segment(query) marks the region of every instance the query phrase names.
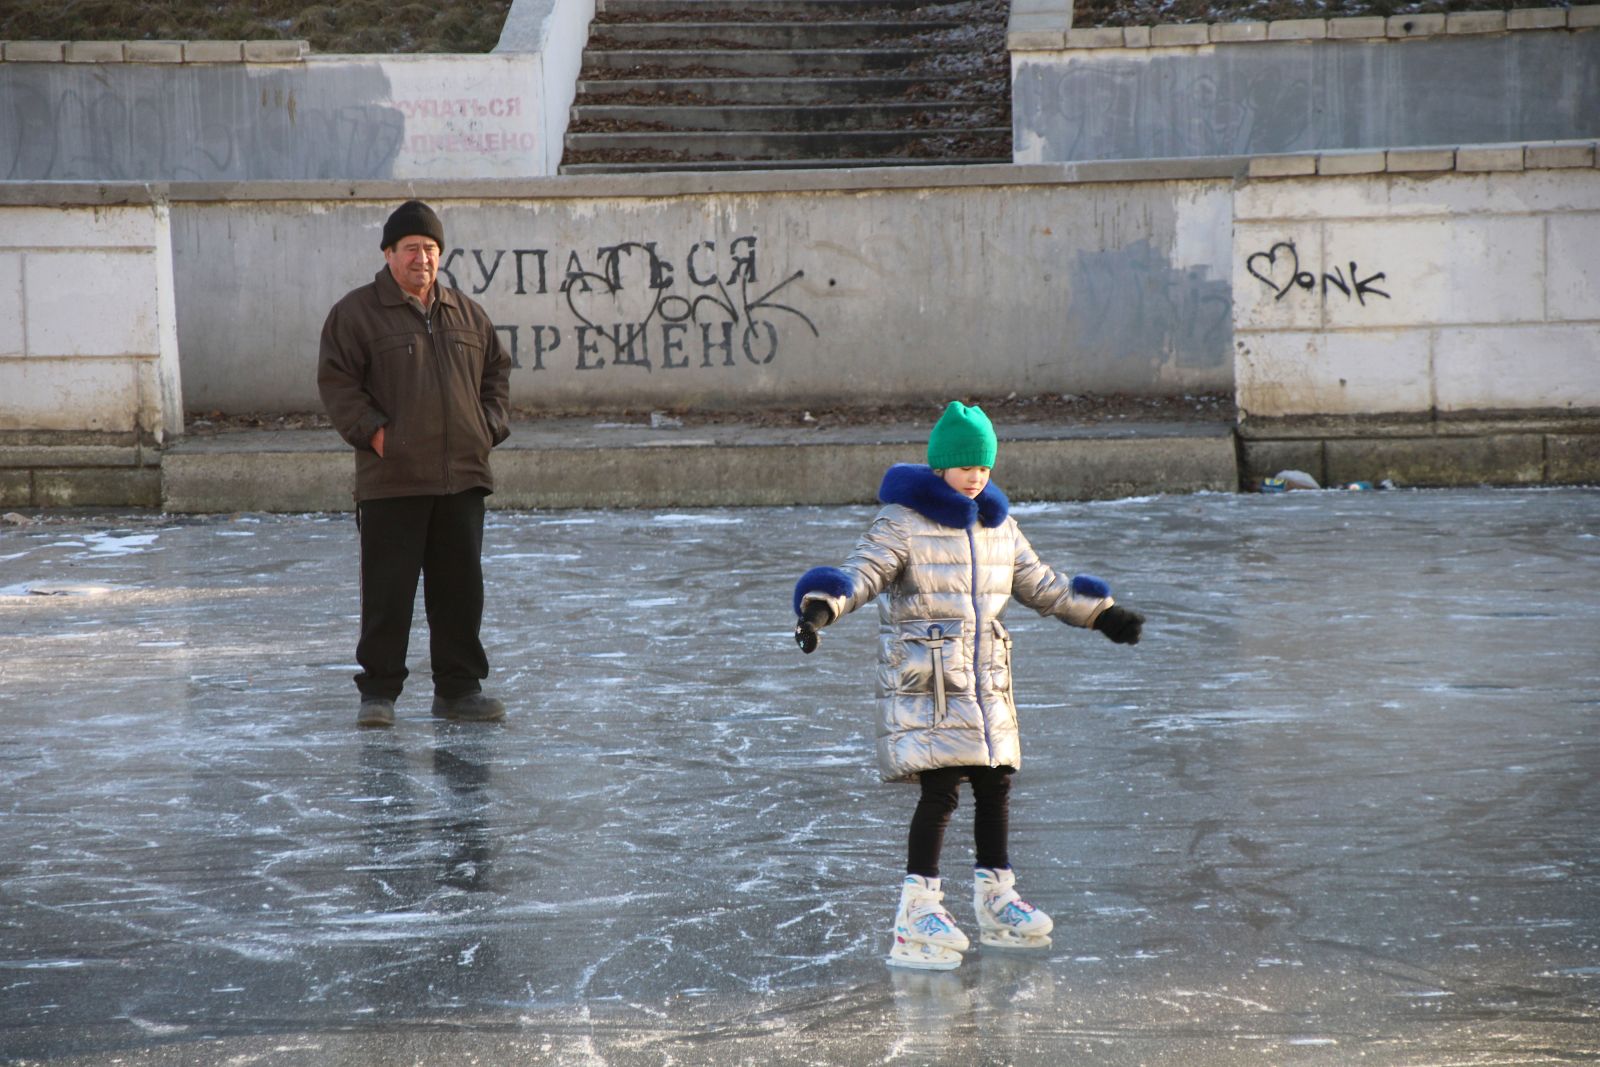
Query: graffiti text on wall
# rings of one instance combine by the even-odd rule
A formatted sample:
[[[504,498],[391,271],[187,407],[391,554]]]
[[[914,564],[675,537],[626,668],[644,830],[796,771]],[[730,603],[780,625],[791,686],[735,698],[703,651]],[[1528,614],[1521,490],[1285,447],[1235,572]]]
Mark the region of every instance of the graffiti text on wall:
[[[697,241],[680,260],[661,255],[656,241],[597,246],[592,256],[579,251],[542,248],[454,248],[439,269],[447,283],[477,298],[493,289],[502,297],[558,296],[569,320],[562,325],[547,321],[497,325],[517,367],[542,370],[559,358],[576,371],[593,371],[609,366],[669,370],[772,364],[793,329],[803,326],[814,337],[821,336],[815,324],[784,292],[805,275],[797,269],[775,281],[763,276],[758,263],[758,237],[742,234],[720,246],[716,240]]]
[[[1350,261],[1348,277],[1341,266],[1322,274],[1320,279],[1311,271],[1303,270],[1293,241],[1280,241],[1264,252],[1256,252],[1246,259],[1247,271],[1274,292],[1274,302],[1279,301],[1296,288],[1310,293],[1321,287],[1323,300],[1328,299],[1331,290],[1338,290],[1346,300],[1354,299],[1364,307],[1369,296],[1391,299],[1390,294],[1374,284],[1386,280],[1385,272],[1374,273],[1362,278],[1356,262]]]

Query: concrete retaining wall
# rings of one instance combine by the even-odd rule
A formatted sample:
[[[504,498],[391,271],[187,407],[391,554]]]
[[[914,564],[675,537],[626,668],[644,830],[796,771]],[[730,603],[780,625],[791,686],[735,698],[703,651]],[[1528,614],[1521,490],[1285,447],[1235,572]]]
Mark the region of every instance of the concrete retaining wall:
[[[1012,18],[1013,118],[1014,160],[1023,163],[1108,159],[1195,157],[1594,138],[1600,130],[1600,6],[1431,15],[1113,28],[1068,28],[1071,11],[1035,0],[1041,10]]]
[[[1234,321],[1241,474],[1246,484],[1285,468],[1306,470],[1325,484],[1390,477],[1403,484],[1447,485],[1591,483],[1600,473],[1600,314],[1600,177],[1593,143],[1289,157],[1255,160],[1235,200]]]
[[[1492,410],[1563,411],[1600,409],[1600,180],[1591,144],[1527,148],[1516,146],[1439,153],[1454,160],[1454,169],[1433,174],[1388,172],[1327,174],[1249,181],[1235,197],[1234,322],[1238,408],[1243,420],[1292,416],[1449,415]],[[1297,160],[1257,161],[1255,174],[1282,173],[1315,164],[1323,171],[1377,170],[1391,164],[1384,152]]]
[[[320,327],[332,301],[382,268],[378,233],[393,204],[414,191],[435,203],[447,229],[446,274],[485,306],[517,357],[511,392],[514,403],[544,409],[872,402],[969,393],[1123,392],[1164,394],[1231,389],[1230,264],[1231,176],[1239,167],[1210,165],[1173,180],[1162,167],[1101,168],[1125,181],[1077,181],[1059,168],[955,168],[719,177],[705,193],[706,177],[612,177],[425,187],[171,189],[185,392],[197,410],[318,410],[313,373]]]
[[[0,46],[0,180],[163,181],[349,180],[544,176],[557,172],[577,70],[595,0],[518,0],[493,55],[308,56],[304,41],[8,42]]]
[[[112,206],[0,207],[0,431],[88,432],[158,442],[168,433],[181,432],[182,416],[173,266],[168,209],[163,203]]]

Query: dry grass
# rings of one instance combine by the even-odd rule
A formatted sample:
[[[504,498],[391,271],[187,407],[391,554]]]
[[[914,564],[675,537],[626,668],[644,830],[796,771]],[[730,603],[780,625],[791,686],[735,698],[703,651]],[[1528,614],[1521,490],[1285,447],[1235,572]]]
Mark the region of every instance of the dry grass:
[[[321,53],[482,53],[494,49],[512,0],[430,0],[424,3],[383,0],[331,0],[325,3],[307,3],[303,0],[255,0],[245,3],[205,0],[0,0],[0,40],[304,40]]]

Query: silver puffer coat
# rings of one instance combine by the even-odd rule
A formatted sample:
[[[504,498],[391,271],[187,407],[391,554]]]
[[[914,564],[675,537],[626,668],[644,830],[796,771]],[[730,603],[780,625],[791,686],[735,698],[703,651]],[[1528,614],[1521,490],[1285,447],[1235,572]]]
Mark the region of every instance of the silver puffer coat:
[[[879,607],[877,757],[884,781],[912,781],[923,770],[952,766],[1021,766],[1019,732],[1011,678],[1012,639],[1000,620],[1011,598],[1074,626],[1087,627],[1114,602],[1104,582],[1085,575],[1065,579],[1040,560],[1012,517],[1004,494],[991,484],[974,501],[955,491],[926,466],[900,464],[887,471],[878,497],[885,505],[842,566],[813,568],[797,582],[793,604],[798,614],[810,600],[825,600],[837,619],[876,598]]]

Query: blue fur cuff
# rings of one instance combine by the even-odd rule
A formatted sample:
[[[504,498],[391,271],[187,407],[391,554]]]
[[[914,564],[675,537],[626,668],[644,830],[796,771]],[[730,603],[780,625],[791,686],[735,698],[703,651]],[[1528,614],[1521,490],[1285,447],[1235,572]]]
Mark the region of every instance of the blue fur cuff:
[[[846,573],[836,567],[814,567],[802,575],[796,584],[793,596],[793,606],[796,616],[800,615],[803,597],[809,593],[818,592],[837,597],[847,596],[852,592],[853,586],[852,581]]]
[[[1080,574],[1073,577],[1071,581],[1071,588],[1073,593],[1080,596],[1100,599],[1111,596],[1111,590],[1108,584],[1100,578],[1085,574]]]

